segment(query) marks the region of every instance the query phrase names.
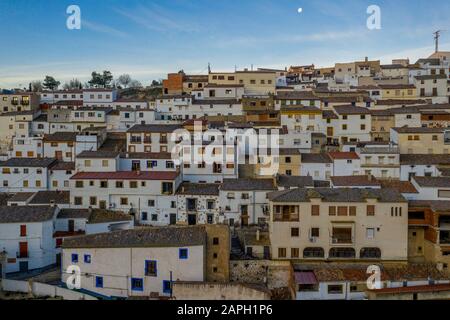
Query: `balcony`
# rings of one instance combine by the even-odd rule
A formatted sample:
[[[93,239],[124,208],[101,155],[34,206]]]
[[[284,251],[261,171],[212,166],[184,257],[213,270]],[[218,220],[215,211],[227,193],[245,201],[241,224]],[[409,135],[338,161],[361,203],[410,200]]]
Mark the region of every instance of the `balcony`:
[[[354,242],[353,238],[339,237],[332,237],[331,240],[331,244],[335,245],[336,244],[348,245],[352,245]]]
[[[168,140],[167,141],[167,137],[161,137],[159,141],[160,144],[167,144]]]
[[[28,106],[30,104],[29,100],[21,100],[21,105],[26,106]]]
[[[140,144],[142,141],[140,137],[131,137],[130,142],[132,144]]]
[[[152,139],[150,138],[144,138],[143,142],[146,144],[151,144],[152,143]]]
[[[292,222],[299,221],[299,214],[274,214],[273,219],[274,222]]]

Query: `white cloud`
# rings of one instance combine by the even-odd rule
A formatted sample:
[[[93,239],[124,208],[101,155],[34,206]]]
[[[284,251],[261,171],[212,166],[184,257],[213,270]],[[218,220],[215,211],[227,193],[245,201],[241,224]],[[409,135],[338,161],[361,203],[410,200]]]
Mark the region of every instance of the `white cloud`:
[[[82,28],[85,28],[92,31],[106,34],[118,37],[122,37],[123,38],[128,36],[128,34],[124,32],[106,25],[104,25],[92,22],[85,19],[83,19],[81,25]]]

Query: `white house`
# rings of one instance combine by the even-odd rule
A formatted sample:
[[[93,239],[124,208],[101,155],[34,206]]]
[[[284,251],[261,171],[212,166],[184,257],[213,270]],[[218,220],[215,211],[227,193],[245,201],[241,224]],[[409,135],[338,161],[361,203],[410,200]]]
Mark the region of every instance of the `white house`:
[[[206,259],[206,230],[199,226],[184,227],[146,228],[120,231],[91,235],[67,239],[63,242],[62,265],[62,280],[66,281],[70,275],[67,271],[68,266],[75,265],[81,267],[81,289],[106,297],[125,298],[130,297],[171,296],[172,281],[204,281],[206,277],[205,265]]]
[[[277,190],[274,179],[244,179],[225,179],[220,188],[219,204],[221,211],[230,225],[247,226],[251,224],[264,224],[268,218],[268,206],[267,193]]]
[[[419,193],[416,196],[415,200],[450,200],[450,177],[426,177],[412,176],[411,182]]]
[[[344,143],[348,141],[371,141],[371,115],[369,109],[364,107],[358,107],[351,105],[340,105],[338,106],[334,106],[334,110],[339,119],[331,120],[334,128],[334,136]]]
[[[333,161],[327,153],[323,153],[313,154],[315,153],[308,154],[304,153],[306,154],[302,154],[300,170],[301,172],[300,176],[311,176],[315,180],[329,180],[334,174]]]
[[[358,175],[361,171],[361,162],[360,158],[356,152],[330,152],[328,153],[333,163],[333,176],[345,176]]]
[[[223,222],[224,218],[219,203],[219,190],[220,184],[196,183],[182,183],[176,192],[177,196],[178,222],[190,225],[201,224],[215,224]]]
[[[56,254],[55,245],[53,239],[53,226],[59,209],[54,206],[4,206],[0,208],[0,250],[6,252],[6,265],[2,266],[6,273],[19,272],[24,272],[35,269],[38,269],[50,266],[56,263]]]
[[[90,89],[83,89],[83,102],[85,106],[111,107],[112,107],[117,99],[117,89],[99,88],[92,88]]]
[[[441,175],[440,169],[444,168],[448,168],[450,165],[450,154],[402,154],[400,157],[400,181],[408,181],[415,176],[436,177]]]
[[[30,192],[49,189],[49,171],[52,165],[56,163],[56,158],[11,158],[0,163],[0,179],[1,183],[0,190],[4,192]]]
[[[79,172],[72,176],[70,184],[71,188],[71,204],[73,208],[86,208],[90,207],[95,208],[116,210],[132,214],[136,219],[145,224],[151,223],[157,225],[175,224],[177,220],[176,192],[181,182],[181,176],[179,172],[171,171],[131,171],[97,172]]]

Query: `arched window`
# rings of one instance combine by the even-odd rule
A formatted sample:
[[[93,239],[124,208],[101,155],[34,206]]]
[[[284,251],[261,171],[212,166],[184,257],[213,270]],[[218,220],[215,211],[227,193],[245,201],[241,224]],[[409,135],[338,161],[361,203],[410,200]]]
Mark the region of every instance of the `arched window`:
[[[356,254],[354,249],[352,248],[331,248],[329,252],[329,258],[355,258]]]
[[[310,248],[305,248],[303,252],[303,257],[306,258],[324,258],[324,249],[320,247],[308,247]]]
[[[360,253],[360,258],[379,259],[381,258],[381,250],[378,248],[361,248]]]

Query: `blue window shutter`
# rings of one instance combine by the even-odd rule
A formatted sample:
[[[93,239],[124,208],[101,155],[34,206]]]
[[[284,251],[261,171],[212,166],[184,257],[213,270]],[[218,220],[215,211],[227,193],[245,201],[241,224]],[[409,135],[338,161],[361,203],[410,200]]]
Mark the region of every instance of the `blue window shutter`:
[[[96,287],[99,288],[103,288],[103,277],[97,276],[96,277]]]
[[[72,254],[71,259],[73,263],[77,263],[78,261],[78,254]]]

